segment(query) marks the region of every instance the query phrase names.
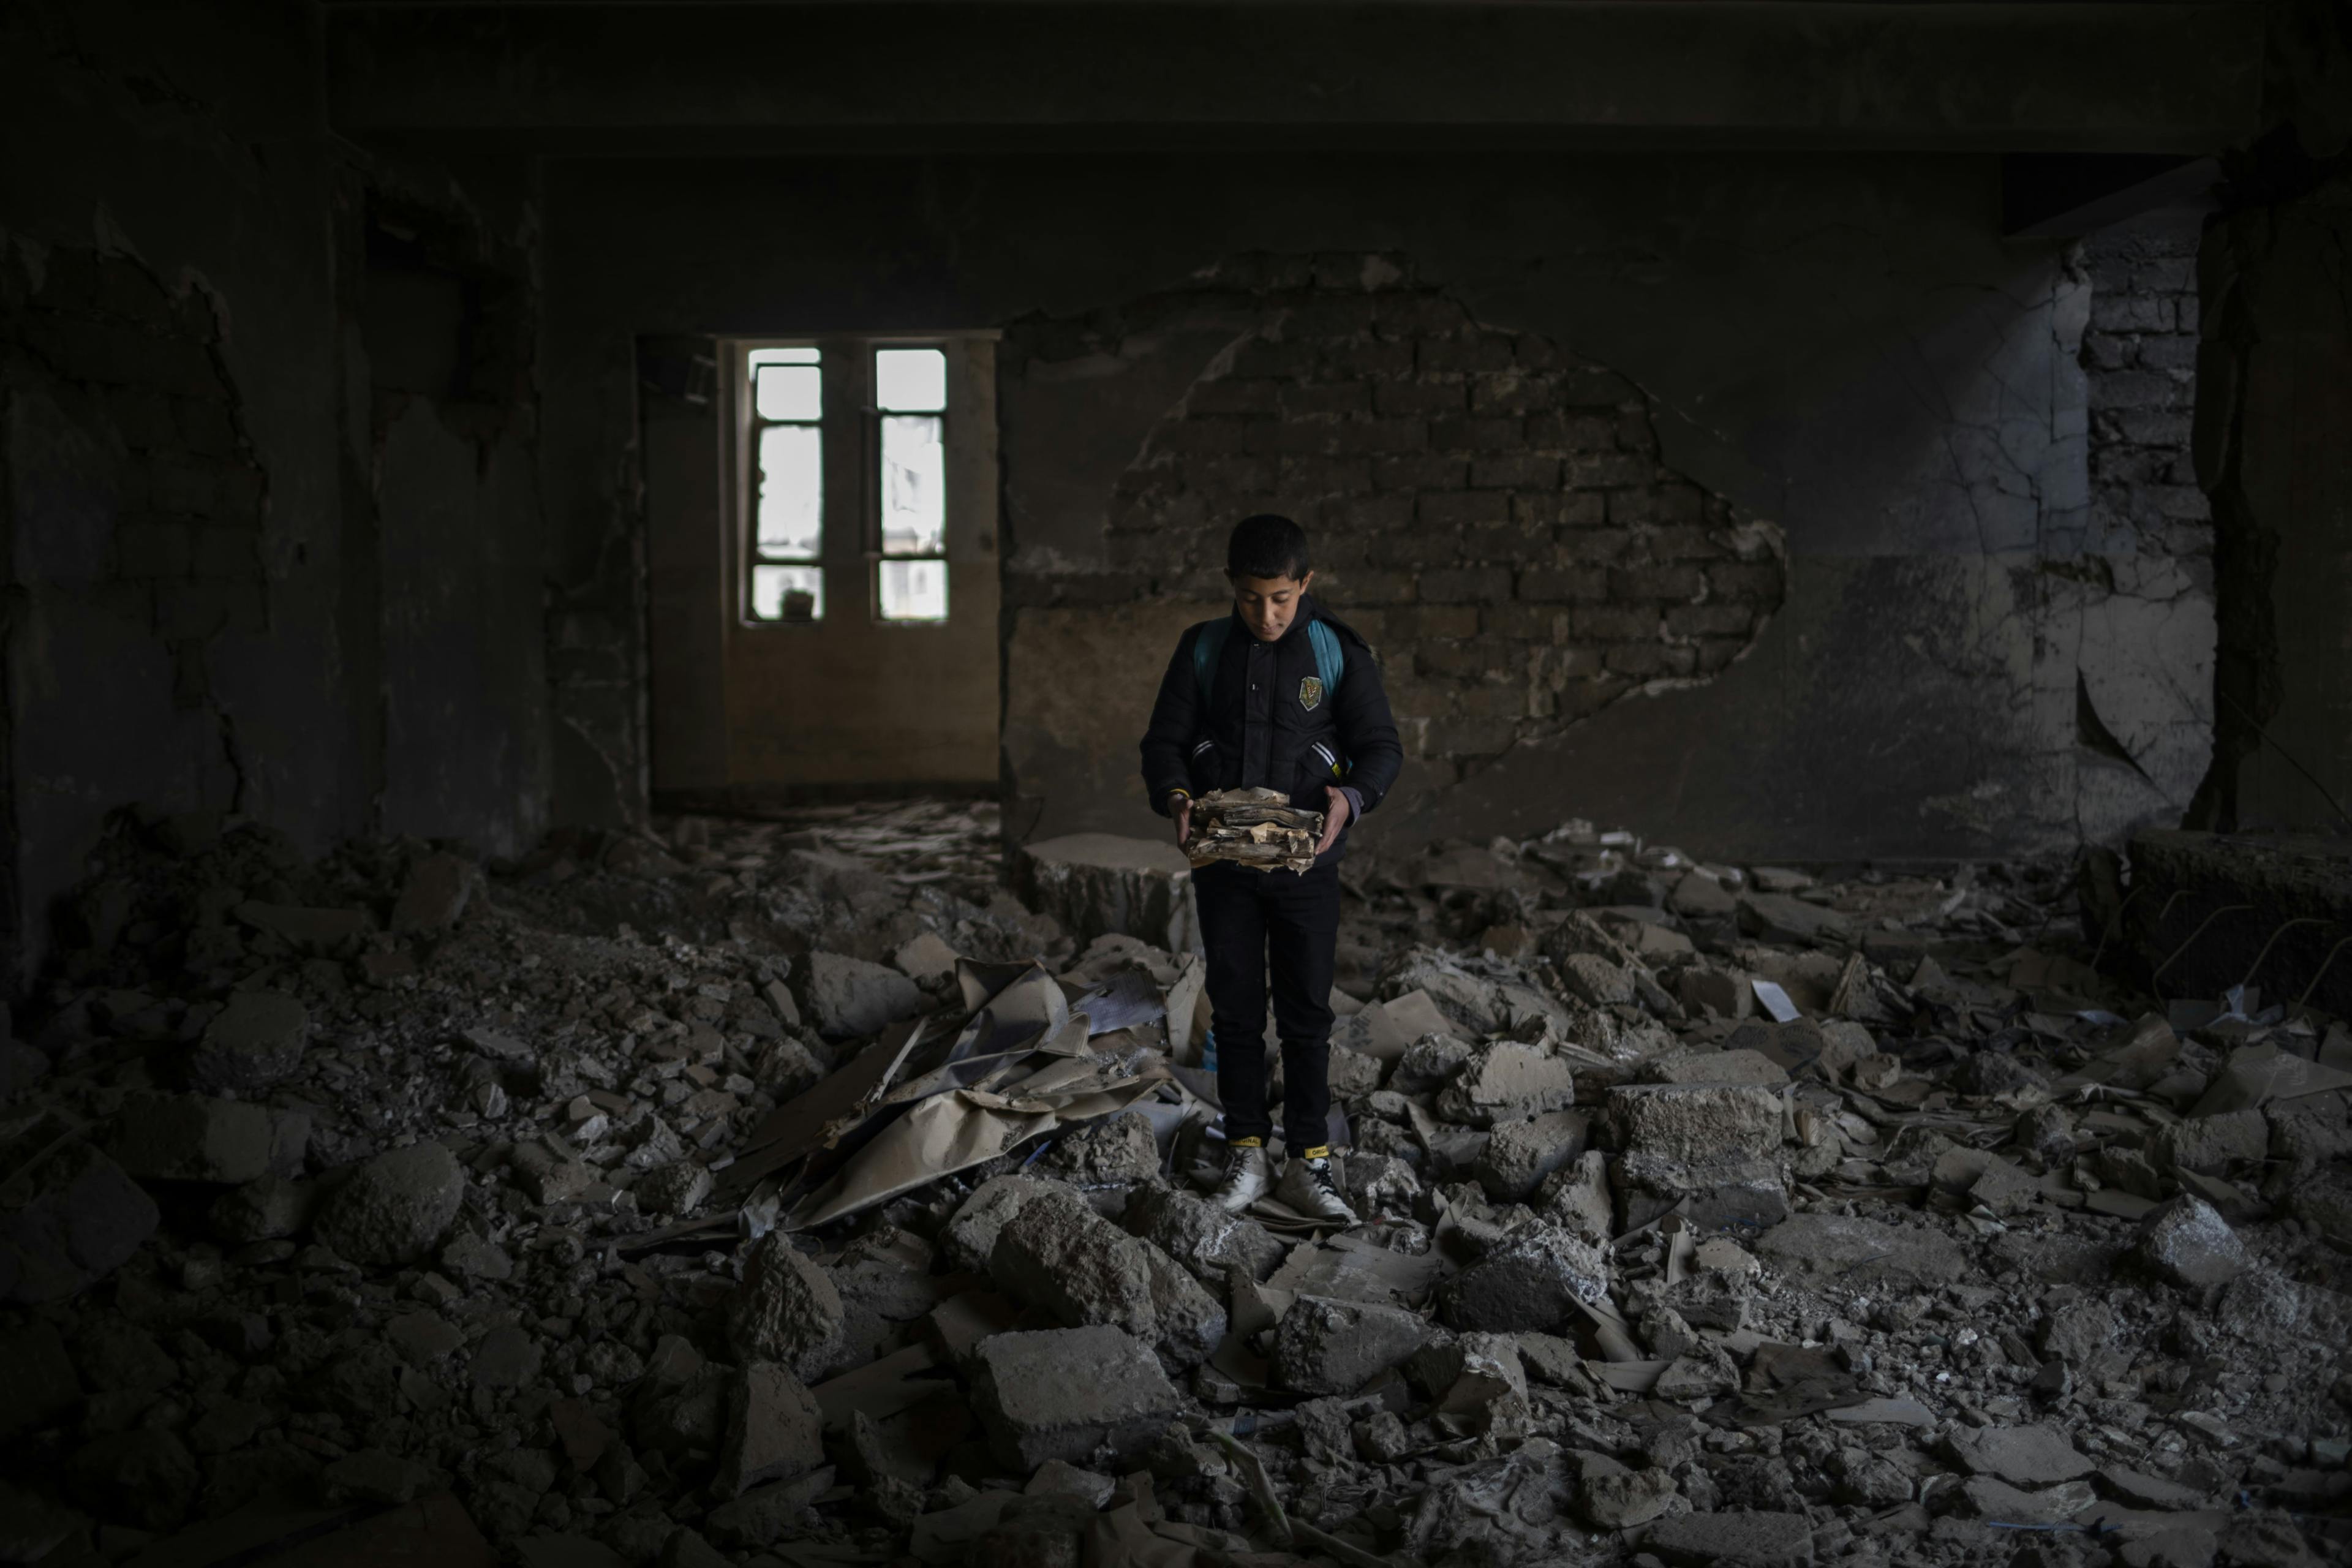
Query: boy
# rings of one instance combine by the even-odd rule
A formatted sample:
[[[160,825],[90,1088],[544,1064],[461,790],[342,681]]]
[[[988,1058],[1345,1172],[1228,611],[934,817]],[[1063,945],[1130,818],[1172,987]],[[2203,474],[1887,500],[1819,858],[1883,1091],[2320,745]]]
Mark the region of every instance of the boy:
[[[1401,772],[1402,747],[1369,646],[1307,595],[1313,574],[1306,533],[1289,518],[1263,513],[1242,520],[1230,533],[1227,572],[1235,601],[1230,619],[1201,623],[1183,633],[1164,677],[1141,747],[1143,776],[1154,808],[1173,820],[1180,847],[1189,840],[1192,801],[1208,791],[1250,786],[1282,789],[1297,806],[1327,813],[1314,868],[1305,873],[1214,862],[1194,872],[1228,1151],[1227,1173],[1214,1201],[1236,1213],[1268,1192],[1295,1211],[1350,1226],[1358,1219],[1337,1188],[1328,1149],[1328,1043],[1339,904],[1338,868],[1348,825],[1378,804]],[[1274,1010],[1285,1066],[1284,1135],[1287,1162],[1277,1187],[1267,1149],[1265,1022],[1270,953]]]

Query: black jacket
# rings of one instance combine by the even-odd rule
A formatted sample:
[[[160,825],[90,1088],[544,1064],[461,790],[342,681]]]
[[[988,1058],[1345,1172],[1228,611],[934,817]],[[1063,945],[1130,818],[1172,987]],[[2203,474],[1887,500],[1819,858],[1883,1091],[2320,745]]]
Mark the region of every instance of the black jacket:
[[[1143,778],[1154,810],[1167,816],[1171,791],[1183,788],[1196,797],[1211,790],[1246,787],[1281,788],[1303,809],[1326,809],[1325,785],[1342,785],[1360,796],[1365,812],[1376,807],[1400,774],[1403,752],[1371,650],[1362,638],[1308,595],[1286,633],[1273,644],[1258,644],[1237,614],[1233,616],[1204,708],[1193,653],[1204,622],[1182,634],[1162,681],[1140,749]],[[1338,634],[1346,660],[1336,692],[1323,692],[1308,625],[1319,619]],[[1344,837],[1327,858],[1336,858],[1344,846]]]

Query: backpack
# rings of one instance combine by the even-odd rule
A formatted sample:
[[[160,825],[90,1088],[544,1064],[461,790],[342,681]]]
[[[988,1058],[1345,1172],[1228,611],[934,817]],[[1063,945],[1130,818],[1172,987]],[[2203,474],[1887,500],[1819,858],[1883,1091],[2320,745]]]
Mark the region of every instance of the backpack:
[[[1204,709],[1209,701],[1213,676],[1231,629],[1231,616],[1202,623],[1195,640],[1193,662],[1200,697]],[[1338,634],[1319,617],[1310,622],[1308,630],[1318,672],[1327,698],[1335,698],[1345,669],[1345,652]]]

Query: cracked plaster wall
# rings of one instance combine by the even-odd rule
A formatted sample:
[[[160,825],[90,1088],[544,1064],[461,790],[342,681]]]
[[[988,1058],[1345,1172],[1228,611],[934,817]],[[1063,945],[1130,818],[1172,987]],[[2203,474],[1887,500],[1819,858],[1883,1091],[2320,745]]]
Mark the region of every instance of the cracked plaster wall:
[[[1823,858],[1987,855],[2107,837],[2187,797],[2209,632],[2174,563],[2094,538],[2089,375],[2079,361],[2096,289],[2061,242],[2000,238],[1997,160],[1982,154],[1625,153],[1171,154],[562,163],[548,173],[547,478],[566,581],[590,584],[618,661],[631,661],[635,335],[1004,327],[1011,351],[1030,332],[1100,331],[1129,307],[1199,288],[1198,275],[1234,257],[1400,257],[1479,323],[1622,374],[1648,397],[1660,461],[1740,516],[1776,523],[1787,541],[1786,597],[1748,653],[1706,684],[1624,698],[1462,767],[1413,765],[1372,828],[1392,842],[1542,830],[1572,815],[1622,824],[1704,853]],[[1175,632],[1212,606],[1180,572],[1141,593],[1115,550],[1121,484],[1160,426],[1258,316],[1140,312],[1096,351],[1031,353],[999,377],[1009,592],[1050,582],[1052,595],[1008,609],[1005,664],[1013,832],[1160,831],[1135,783],[1133,742]],[[619,813],[642,740],[617,763],[558,772],[559,799]],[[2139,768],[2084,742],[2079,712],[2084,686]]]
[[[405,427],[379,450],[362,321],[367,270],[362,214],[383,188],[421,186],[446,210],[469,203],[446,173],[390,170],[326,131],[314,14],[305,5],[31,2],[0,10],[0,105],[6,193],[0,216],[0,526],[7,536],[6,880],[0,915],[0,969],[19,983],[37,969],[57,895],[76,879],[112,814],[133,804],[157,815],[248,813],[315,849],[352,833],[390,828],[509,848],[536,829],[546,791],[532,780],[541,628],[526,423],[486,441],[480,430]],[[451,657],[454,638],[478,638],[481,657]],[[409,624],[387,626],[388,594]],[[510,750],[485,761],[486,738]]]

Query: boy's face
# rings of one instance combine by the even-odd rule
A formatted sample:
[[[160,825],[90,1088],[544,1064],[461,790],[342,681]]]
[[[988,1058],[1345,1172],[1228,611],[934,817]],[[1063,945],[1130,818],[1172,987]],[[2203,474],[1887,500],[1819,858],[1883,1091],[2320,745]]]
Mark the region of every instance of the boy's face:
[[[1254,637],[1261,642],[1277,641],[1289,628],[1315,573],[1310,569],[1303,577],[1267,578],[1228,575],[1234,588],[1237,610]]]

